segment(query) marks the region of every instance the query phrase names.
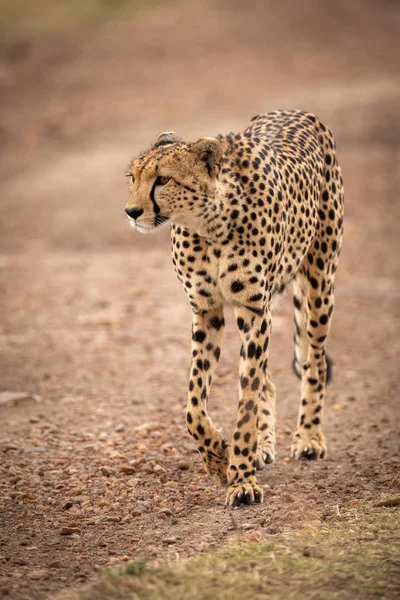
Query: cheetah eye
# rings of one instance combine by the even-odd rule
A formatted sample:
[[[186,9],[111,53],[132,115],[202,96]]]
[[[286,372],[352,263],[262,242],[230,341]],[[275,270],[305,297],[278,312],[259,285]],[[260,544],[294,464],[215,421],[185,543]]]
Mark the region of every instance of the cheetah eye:
[[[157,187],[158,186],[165,186],[171,179],[171,177],[165,176],[158,176],[155,183]]]

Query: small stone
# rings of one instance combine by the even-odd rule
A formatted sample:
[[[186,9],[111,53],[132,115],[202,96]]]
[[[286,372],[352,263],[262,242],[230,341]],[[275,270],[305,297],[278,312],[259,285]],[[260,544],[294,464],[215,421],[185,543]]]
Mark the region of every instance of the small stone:
[[[120,432],[124,432],[125,430],[125,424],[123,423],[121,423],[117,425],[115,429],[115,432],[120,433]]]
[[[400,496],[393,496],[393,497],[378,501],[374,503],[375,508],[376,507],[390,507],[399,506],[400,504]]]
[[[134,466],[128,465],[122,465],[119,467],[119,471],[122,473],[131,474],[136,472],[136,468]]]
[[[38,446],[26,446],[20,451],[23,453],[41,453],[46,452],[46,448]]]
[[[24,492],[20,492],[14,491],[13,492],[9,492],[11,493],[9,494],[11,499],[16,499],[24,497]]]
[[[383,484],[383,483],[387,483],[393,480],[393,475],[384,475],[382,476],[377,478],[377,482]]]
[[[44,569],[37,569],[39,570],[35,570],[28,572],[27,577],[32,580],[44,581],[45,580],[49,579],[51,575],[51,571]]]
[[[108,436],[106,432],[101,432],[98,437],[98,438],[100,441],[104,441],[107,440]]]
[[[188,463],[185,461],[179,461],[181,462],[177,463],[176,468],[180,470],[188,470],[190,467],[189,463]]]
[[[158,473],[165,474],[167,472],[165,468],[158,464],[157,464],[153,467],[153,471],[156,473]]]
[[[359,505],[362,504],[363,500],[359,499],[351,499],[351,500],[344,502],[343,503],[344,506],[354,507]]]
[[[26,560],[22,558],[18,557],[13,557],[15,558],[11,558],[10,563],[14,565],[22,566],[26,566],[28,564]]]
[[[0,392],[0,405],[5,404],[11,403],[23,400],[27,400],[32,399],[32,395],[27,392],[20,392],[6,391],[2,391],[4,392]]]
[[[167,537],[162,539],[163,543],[168,544],[166,545],[171,545],[176,543],[177,542],[177,538],[175,537]]]
[[[102,474],[107,477],[109,477],[112,473],[112,472],[108,467],[104,466],[103,465],[100,469]]]
[[[67,526],[62,526],[60,530],[60,534],[63,535],[71,535],[77,533],[79,534],[81,530],[77,527]]]
[[[57,560],[53,560],[49,565],[48,564],[49,568],[55,568],[57,569],[62,567],[62,565],[61,561]]]
[[[29,418],[29,422],[32,424],[36,424],[40,422],[40,419],[37,417],[33,416]]]
[[[67,501],[66,501],[62,507],[63,510],[67,510],[71,508],[73,506],[73,502],[69,500]]]
[[[165,425],[161,423],[157,422],[147,422],[133,428],[133,431],[137,432],[152,431],[161,429],[165,428]]]
[[[260,526],[256,523],[245,523],[238,526],[238,528],[242,530],[252,530]]]
[[[15,484],[22,480],[22,477],[18,475],[15,476],[11,477],[10,477],[9,481],[11,482],[9,483]]]
[[[0,448],[1,451],[5,452],[18,450],[18,446],[15,444],[11,442],[3,442]]]

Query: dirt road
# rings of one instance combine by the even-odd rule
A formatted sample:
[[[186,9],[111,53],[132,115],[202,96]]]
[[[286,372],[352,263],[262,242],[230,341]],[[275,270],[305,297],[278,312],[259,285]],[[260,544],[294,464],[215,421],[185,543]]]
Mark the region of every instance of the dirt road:
[[[140,554],[157,562],[174,560],[220,545],[244,526],[267,537],[309,524],[318,528],[344,505],[377,498],[399,489],[399,210],[400,160],[398,106],[400,92],[395,59],[400,13],[393,2],[342,2],[330,13],[325,3],[247,3],[244,10],[240,2],[162,7],[123,21],[114,21],[55,40],[26,46],[23,54],[1,49],[3,159],[1,163],[0,282],[1,328],[1,391],[23,392],[29,397],[0,404],[0,592],[5,598],[36,600],[94,577],[99,566],[128,561]],[[157,236],[135,236],[126,226],[123,212],[126,196],[124,166],[135,152],[144,149],[159,131],[175,129],[186,139],[244,128],[252,114],[278,107],[307,108],[327,121],[336,134],[346,187],[345,241],[336,283],[336,306],[329,348],[337,374],[328,394],[326,416],[329,459],[316,463],[294,463],[287,459],[299,401],[299,386],[290,369],[292,354],[292,310],[289,292],[274,317],[271,363],[278,394],[278,461],[259,476],[267,497],[263,506],[224,510],[224,492],[207,479],[184,425],[191,324],[190,308],[172,269],[167,231]],[[213,389],[211,411],[214,420],[228,435],[235,421],[239,340],[230,314],[222,357]]]

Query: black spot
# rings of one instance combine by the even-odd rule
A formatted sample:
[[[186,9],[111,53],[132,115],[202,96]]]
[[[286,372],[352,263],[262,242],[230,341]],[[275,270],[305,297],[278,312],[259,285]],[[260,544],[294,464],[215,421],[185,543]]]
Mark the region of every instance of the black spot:
[[[294,294],[293,299],[294,305],[297,310],[300,310],[301,306],[301,300],[299,300]]]
[[[219,318],[218,316],[214,316],[210,318],[209,323],[211,327],[219,331],[224,324],[224,318]]]
[[[256,351],[256,347],[254,343],[255,342],[250,342],[247,349],[247,354],[248,358],[253,358],[255,355]]]
[[[263,295],[261,293],[253,295],[249,299],[249,301],[253,302],[257,302],[262,299]]]
[[[236,280],[232,282],[231,286],[231,290],[233,293],[237,293],[243,290],[244,288],[244,284],[240,281]]]
[[[240,380],[240,384],[242,389],[244,389],[248,386],[249,380],[247,377],[243,377],[243,375]]]
[[[194,332],[192,337],[193,341],[196,341],[201,343],[205,340],[206,336],[206,334],[205,332],[201,330],[198,330]]]
[[[243,330],[244,328],[244,322],[243,318],[239,317],[238,316],[237,323],[239,330]]]

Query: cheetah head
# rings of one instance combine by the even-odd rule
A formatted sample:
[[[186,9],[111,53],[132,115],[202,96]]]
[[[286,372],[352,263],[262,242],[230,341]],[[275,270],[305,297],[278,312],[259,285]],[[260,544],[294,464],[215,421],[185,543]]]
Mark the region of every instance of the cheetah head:
[[[132,227],[142,233],[147,233],[168,222],[190,228],[203,235],[209,234],[214,228],[221,210],[221,185],[218,179],[222,157],[221,142],[213,138],[202,138],[194,143],[184,143],[176,133],[166,132],[159,135],[149,152],[143,154],[132,162],[128,169],[127,175],[129,183],[129,199],[125,209]]]

